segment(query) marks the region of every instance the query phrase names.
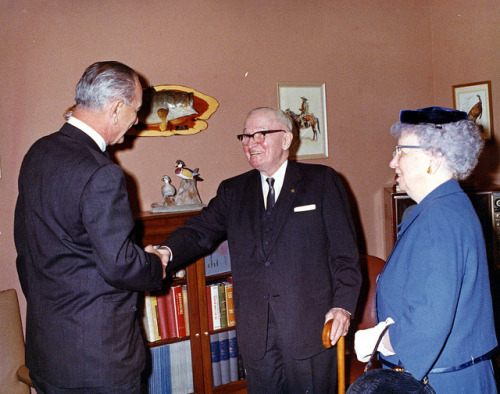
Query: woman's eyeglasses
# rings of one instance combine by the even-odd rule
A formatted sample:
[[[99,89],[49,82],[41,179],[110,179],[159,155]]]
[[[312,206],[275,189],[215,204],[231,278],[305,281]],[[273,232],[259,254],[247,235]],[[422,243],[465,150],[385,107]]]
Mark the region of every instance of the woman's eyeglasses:
[[[404,148],[423,149],[423,147],[422,146],[410,145],[396,145],[395,149],[393,152],[393,157],[399,156]]]

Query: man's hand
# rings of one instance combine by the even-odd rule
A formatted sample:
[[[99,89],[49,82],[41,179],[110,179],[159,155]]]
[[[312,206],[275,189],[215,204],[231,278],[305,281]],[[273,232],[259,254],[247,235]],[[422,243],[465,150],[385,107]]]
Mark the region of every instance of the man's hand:
[[[144,248],[145,252],[155,254],[161,259],[161,261],[163,268],[163,279],[165,278],[166,274],[166,269],[170,260],[171,254],[170,249],[168,248],[160,248],[156,249],[151,245],[149,245]]]
[[[345,310],[341,308],[331,308],[325,316],[325,322],[331,319],[333,319],[330,335],[330,339],[333,347],[335,345],[341,336],[345,336],[349,330],[351,315]]]

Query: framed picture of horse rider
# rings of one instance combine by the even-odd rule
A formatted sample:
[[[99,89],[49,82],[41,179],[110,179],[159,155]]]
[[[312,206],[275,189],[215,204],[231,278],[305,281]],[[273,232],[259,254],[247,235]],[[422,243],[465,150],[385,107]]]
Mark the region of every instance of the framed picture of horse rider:
[[[290,150],[290,157],[296,159],[315,159],[328,157],[328,142],[326,118],[326,102],[325,83],[277,83],[278,97],[278,102],[279,108],[291,116],[295,124],[296,128],[294,142]]]

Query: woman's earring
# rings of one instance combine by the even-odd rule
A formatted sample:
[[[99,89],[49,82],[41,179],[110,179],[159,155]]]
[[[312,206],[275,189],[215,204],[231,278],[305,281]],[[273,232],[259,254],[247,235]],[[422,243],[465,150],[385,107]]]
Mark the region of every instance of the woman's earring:
[[[429,174],[432,174],[432,169],[431,164],[430,164],[427,170],[428,175]]]

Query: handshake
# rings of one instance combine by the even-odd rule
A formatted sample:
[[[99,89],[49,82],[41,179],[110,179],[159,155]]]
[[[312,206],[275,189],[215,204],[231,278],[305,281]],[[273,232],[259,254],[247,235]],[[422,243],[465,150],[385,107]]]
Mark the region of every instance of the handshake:
[[[165,278],[166,274],[166,269],[170,260],[171,260],[171,251],[168,247],[164,246],[156,247],[149,245],[144,248],[145,252],[157,255],[161,260],[161,261],[163,268],[163,278]]]

